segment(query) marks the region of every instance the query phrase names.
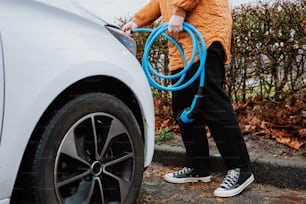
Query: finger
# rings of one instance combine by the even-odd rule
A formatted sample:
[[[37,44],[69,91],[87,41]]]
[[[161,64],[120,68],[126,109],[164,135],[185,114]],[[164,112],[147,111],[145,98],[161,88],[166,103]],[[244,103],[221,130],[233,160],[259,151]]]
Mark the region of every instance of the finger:
[[[170,24],[168,28],[169,32],[175,33],[176,31],[176,27],[177,26],[173,25]]]
[[[171,32],[173,31],[172,26],[169,25],[168,27],[168,31]]]
[[[168,31],[172,33],[178,33],[179,31],[180,30],[176,27],[169,27]]]
[[[126,24],[122,27],[123,32],[124,31],[132,29],[131,28],[130,24],[128,23]]]
[[[125,31],[124,31],[126,35],[131,36],[132,36],[132,33],[130,29],[129,29]]]

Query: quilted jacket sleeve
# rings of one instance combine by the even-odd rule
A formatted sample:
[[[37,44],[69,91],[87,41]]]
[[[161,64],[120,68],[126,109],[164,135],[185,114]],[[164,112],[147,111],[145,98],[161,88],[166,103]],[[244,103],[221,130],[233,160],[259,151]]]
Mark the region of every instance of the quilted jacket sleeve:
[[[137,12],[136,13],[133,19],[132,19],[138,26],[139,27],[151,24],[152,23],[158,18],[161,16],[161,12],[159,2],[159,0],[151,0],[150,2],[143,7]]]
[[[174,0],[173,3],[174,8],[173,10],[173,14],[181,16],[185,16],[186,14],[186,12],[193,10],[197,5],[200,1],[201,0]]]

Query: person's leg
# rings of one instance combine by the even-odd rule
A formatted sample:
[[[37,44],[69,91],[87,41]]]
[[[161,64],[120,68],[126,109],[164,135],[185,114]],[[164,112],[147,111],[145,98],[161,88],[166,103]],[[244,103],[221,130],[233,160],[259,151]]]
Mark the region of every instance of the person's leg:
[[[201,181],[206,182],[210,181],[209,160],[209,153],[208,144],[205,127],[203,122],[199,122],[196,120],[195,122],[188,124],[179,123],[180,131],[182,138],[186,151],[186,167],[180,171],[173,173],[167,174],[164,179],[169,182],[176,183],[192,182]],[[172,95],[172,102],[173,114],[175,118],[186,108],[190,106],[197,89],[199,83],[195,82],[193,86],[190,86],[182,90],[173,92]],[[199,64],[195,64],[191,69],[196,69]],[[191,75],[189,74],[185,79],[185,81],[190,79]],[[172,83],[176,83],[176,80],[173,80]],[[171,73],[174,74],[178,72],[178,71]]]
[[[192,168],[196,168],[209,169],[209,153],[208,144],[205,127],[203,122],[201,123],[196,120],[189,124],[179,123],[180,131],[181,135],[186,151],[186,166]],[[193,98],[196,92],[192,86],[191,86],[179,91],[177,91],[172,93],[172,102],[173,116],[177,119],[178,116],[183,110],[191,105]],[[185,80],[189,80],[190,76],[187,76]]]
[[[225,94],[223,85],[224,85],[225,76],[224,59],[224,52],[222,46],[218,43],[214,43],[208,50],[207,54],[205,70],[206,75],[205,79],[204,96],[204,104],[201,113],[201,117],[204,119],[210,130],[218,148],[224,160],[227,169],[240,168],[249,168],[250,161],[247,149],[234,111],[229,97]]]
[[[181,135],[186,151],[186,166],[191,168],[202,169],[205,171],[209,171],[209,151],[208,142],[204,125],[200,123],[199,124],[195,123],[191,124],[181,124],[180,127],[180,131]]]
[[[227,168],[229,171],[224,181],[218,189],[214,192],[216,196],[225,197],[233,196],[239,193],[253,181],[254,179],[250,169],[250,158],[234,111],[231,103],[223,88],[225,76],[224,63],[223,65],[224,57],[224,52],[222,47],[219,43],[215,43],[208,49],[205,70],[206,75],[205,79],[204,96],[205,97],[202,111],[201,112],[201,116],[205,121],[209,128]]]

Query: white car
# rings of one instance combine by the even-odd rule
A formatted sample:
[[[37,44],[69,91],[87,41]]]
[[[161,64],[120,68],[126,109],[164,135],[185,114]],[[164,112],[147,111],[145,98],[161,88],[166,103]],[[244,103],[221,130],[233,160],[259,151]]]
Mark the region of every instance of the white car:
[[[78,8],[73,12],[61,9],[33,0],[0,0],[0,197],[0,204],[17,203],[63,204],[110,203],[135,203],[142,181],[143,171],[151,163],[154,147],[154,110],[151,90],[141,66],[135,57],[135,41],[128,37],[119,29],[110,26],[84,11],[77,15]]]

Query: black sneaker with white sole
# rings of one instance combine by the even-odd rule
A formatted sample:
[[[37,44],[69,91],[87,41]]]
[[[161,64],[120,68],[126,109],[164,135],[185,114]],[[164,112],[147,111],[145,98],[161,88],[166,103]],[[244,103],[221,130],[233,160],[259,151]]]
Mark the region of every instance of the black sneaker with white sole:
[[[167,182],[174,183],[180,183],[197,182],[209,182],[211,179],[210,173],[208,171],[206,172],[200,171],[193,168],[184,167],[184,168],[178,171],[173,173],[169,173],[164,176],[164,178]]]
[[[254,181],[254,175],[249,171],[241,171],[241,169],[240,168],[236,168],[228,171],[221,185],[214,191],[214,195],[218,197],[231,197],[236,195],[240,193],[248,186]]]

